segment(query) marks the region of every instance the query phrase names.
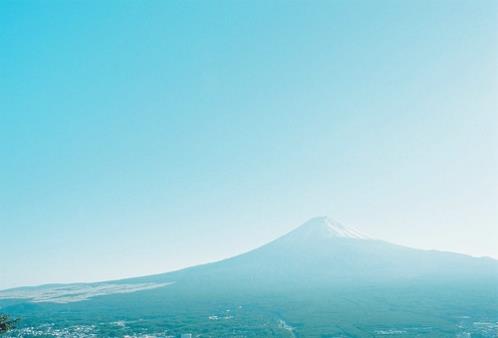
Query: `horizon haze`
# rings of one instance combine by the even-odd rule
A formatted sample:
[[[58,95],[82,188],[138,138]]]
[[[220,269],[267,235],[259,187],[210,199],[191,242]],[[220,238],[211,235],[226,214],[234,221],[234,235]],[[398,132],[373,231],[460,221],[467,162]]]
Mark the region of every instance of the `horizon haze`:
[[[178,269],[167,271],[163,271],[158,274],[173,273],[209,264],[218,263],[238,257],[259,249],[274,242],[282,239],[291,240],[294,238],[299,241],[305,239],[309,240],[315,237],[332,238],[341,238],[363,240],[377,241],[387,243],[391,245],[398,245],[359,231],[349,226],[346,226],[338,221],[326,216],[315,216],[298,226],[293,228],[286,233],[282,234],[259,246],[252,248],[247,251],[236,253],[235,255],[209,262],[204,262],[194,265],[181,267]],[[100,280],[90,281],[60,282],[32,285],[24,285],[11,288],[0,289],[0,291],[8,291],[27,288],[36,291],[37,287],[53,286],[58,287],[62,287],[65,291],[65,285],[88,283],[90,284],[111,283],[116,281],[146,278],[157,274],[143,275],[129,276],[114,280]],[[444,254],[452,254],[494,260],[498,265],[498,259],[486,256],[474,256],[462,254],[462,253],[431,249],[418,249],[419,250]],[[115,292],[120,293],[120,290],[113,290],[112,287],[110,291],[105,290],[104,294],[111,294]],[[143,290],[140,286],[139,288],[127,290],[127,292],[134,292]],[[144,285],[144,289],[148,289],[148,285]],[[405,247],[408,249],[416,249],[418,248]],[[48,300],[53,296],[49,294]],[[0,299],[3,297],[0,292]],[[95,297],[91,295],[88,297]]]

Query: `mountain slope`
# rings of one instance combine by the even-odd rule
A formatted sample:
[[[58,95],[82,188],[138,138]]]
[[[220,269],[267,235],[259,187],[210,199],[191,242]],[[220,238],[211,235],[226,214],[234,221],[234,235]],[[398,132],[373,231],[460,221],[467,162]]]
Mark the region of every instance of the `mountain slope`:
[[[471,257],[452,253],[411,249],[375,239],[321,216],[311,220],[285,235],[253,251],[222,261],[168,273],[108,282],[0,291],[0,306],[10,313],[28,317],[37,325],[55,319],[65,325],[94,325],[95,321],[111,323],[125,321],[125,327],[99,326],[90,330],[105,330],[107,336],[157,332],[164,329],[174,336],[184,332],[191,332],[208,337],[242,336],[247,337],[286,336],[315,337],[369,337],[387,334],[448,337],[466,333],[492,337],[497,332],[492,325],[498,321],[498,262],[492,259]],[[476,327],[475,322],[489,323]]]
[[[253,251],[225,260],[176,272],[136,279],[131,281],[150,282],[177,282],[182,279],[202,281],[204,283],[236,282],[238,286],[279,287],[285,286],[306,287],[312,284],[372,284],[392,281],[425,279],[442,280],[447,279],[465,281],[472,281],[498,277],[498,262],[488,258],[477,258],[453,253],[412,249],[373,239],[359,232],[323,217],[311,220],[287,234]]]

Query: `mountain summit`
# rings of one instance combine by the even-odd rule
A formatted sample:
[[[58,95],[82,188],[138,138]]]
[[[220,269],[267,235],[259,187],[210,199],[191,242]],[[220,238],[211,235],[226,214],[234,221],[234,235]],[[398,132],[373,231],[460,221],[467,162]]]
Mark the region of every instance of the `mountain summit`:
[[[312,218],[297,228],[283,237],[293,238],[306,239],[333,238],[368,239],[370,239],[368,236],[356,230],[346,226],[325,216]]]

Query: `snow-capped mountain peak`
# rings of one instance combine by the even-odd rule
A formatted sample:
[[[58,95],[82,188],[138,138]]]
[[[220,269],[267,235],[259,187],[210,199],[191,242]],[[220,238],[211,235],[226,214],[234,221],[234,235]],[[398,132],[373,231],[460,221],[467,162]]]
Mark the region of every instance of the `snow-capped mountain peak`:
[[[297,238],[304,239],[327,238],[339,238],[362,239],[370,239],[370,237],[354,229],[347,227],[342,224],[323,216],[321,217],[315,217],[309,220],[288,234],[290,236]]]

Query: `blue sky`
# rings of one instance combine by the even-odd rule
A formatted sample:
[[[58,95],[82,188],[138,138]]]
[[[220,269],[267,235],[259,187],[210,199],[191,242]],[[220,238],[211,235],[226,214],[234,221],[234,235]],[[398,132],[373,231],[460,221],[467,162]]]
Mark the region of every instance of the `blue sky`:
[[[261,245],[316,215],[327,215],[375,237],[420,248],[448,250],[498,258],[498,69],[498,3],[494,1],[437,1],[142,1],[75,1],[5,1],[0,4],[0,221],[1,239],[0,288],[52,282],[92,281],[161,272],[227,257]]]

